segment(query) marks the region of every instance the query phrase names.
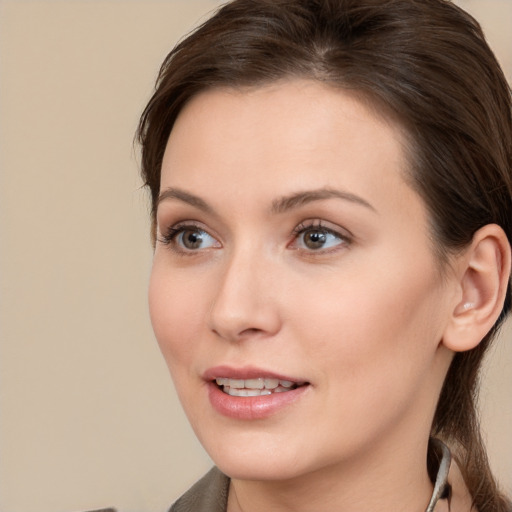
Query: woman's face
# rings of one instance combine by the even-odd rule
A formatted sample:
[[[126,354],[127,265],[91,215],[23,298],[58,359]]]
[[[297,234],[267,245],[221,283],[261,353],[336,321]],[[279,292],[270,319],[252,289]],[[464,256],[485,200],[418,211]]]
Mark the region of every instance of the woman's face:
[[[390,454],[399,447],[412,447],[428,437],[430,422],[449,357],[441,342],[455,293],[449,276],[441,276],[434,256],[424,204],[403,178],[407,167],[400,130],[371,111],[351,95],[311,81],[293,81],[241,91],[227,89],[206,91],[193,99],[181,113],[173,129],[163,159],[160,200],[157,211],[158,231],[149,295],[152,324],[182,402],[194,430],[216,464],[231,477],[261,479],[286,478]]]

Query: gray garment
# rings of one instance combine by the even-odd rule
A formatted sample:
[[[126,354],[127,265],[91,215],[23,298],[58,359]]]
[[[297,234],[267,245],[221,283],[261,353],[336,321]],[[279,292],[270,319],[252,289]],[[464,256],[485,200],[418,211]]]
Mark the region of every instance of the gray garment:
[[[169,512],[226,512],[230,479],[214,466],[204,477],[197,482],[183,495],[172,505]]]

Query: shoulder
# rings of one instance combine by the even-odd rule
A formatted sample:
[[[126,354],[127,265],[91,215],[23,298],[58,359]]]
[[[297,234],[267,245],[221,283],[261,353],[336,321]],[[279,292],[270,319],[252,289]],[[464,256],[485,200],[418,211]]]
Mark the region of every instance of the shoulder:
[[[214,467],[203,477],[197,482],[172,505],[169,512],[225,512],[227,507],[227,502],[229,487],[229,478],[221,472],[218,468]]]

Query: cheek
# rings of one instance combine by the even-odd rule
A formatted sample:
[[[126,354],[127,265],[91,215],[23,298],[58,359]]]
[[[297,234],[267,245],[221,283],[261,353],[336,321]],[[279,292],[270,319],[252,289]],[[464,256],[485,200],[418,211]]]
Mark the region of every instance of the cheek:
[[[194,347],[193,339],[197,339],[196,333],[200,328],[205,316],[205,312],[200,303],[201,296],[190,282],[166,267],[161,258],[155,257],[151,275],[148,295],[150,316],[153,329],[163,355],[171,371],[177,366],[186,365],[192,359]]]
[[[301,294],[290,307],[298,317],[296,336],[305,341],[307,360],[318,365],[325,374],[329,373],[331,378],[358,393],[366,386],[398,387],[400,380],[412,382],[428,371],[442,335],[443,323],[442,288],[439,277],[433,272],[425,271],[429,265],[423,266],[421,273],[412,268],[406,269],[396,265],[374,267],[365,265],[359,273],[354,266],[350,275],[345,274],[343,278],[325,283],[319,294]],[[378,272],[370,273],[370,268],[378,268]]]
[[[318,423],[325,419],[325,427],[342,447],[359,446],[369,437],[379,436],[419,409],[427,409],[430,403],[426,397],[432,393],[431,384],[440,321],[436,323],[436,305],[440,297],[438,291],[423,277],[421,282],[412,280],[410,276],[403,275],[403,280],[394,275],[392,289],[389,281],[360,278],[347,278],[323,290],[323,297],[309,298],[307,312],[304,308],[295,335],[303,344],[303,360],[308,362],[312,374],[318,376],[318,390],[323,399],[322,415],[317,418]],[[298,301],[294,306],[298,312]]]

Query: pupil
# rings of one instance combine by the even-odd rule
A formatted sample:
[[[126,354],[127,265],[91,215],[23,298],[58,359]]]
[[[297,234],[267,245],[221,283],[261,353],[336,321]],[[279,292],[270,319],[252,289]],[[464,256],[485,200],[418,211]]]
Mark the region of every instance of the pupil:
[[[305,242],[306,246],[313,249],[322,247],[326,242],[326,234],[318,231],[315,231],[306,233]]]
[[[186,231],[184,234],[183,238],[183,242],[186,247],[190,249],[192,249],[199,248],[202,242],[202,238],[197,232],[191,231]]]

